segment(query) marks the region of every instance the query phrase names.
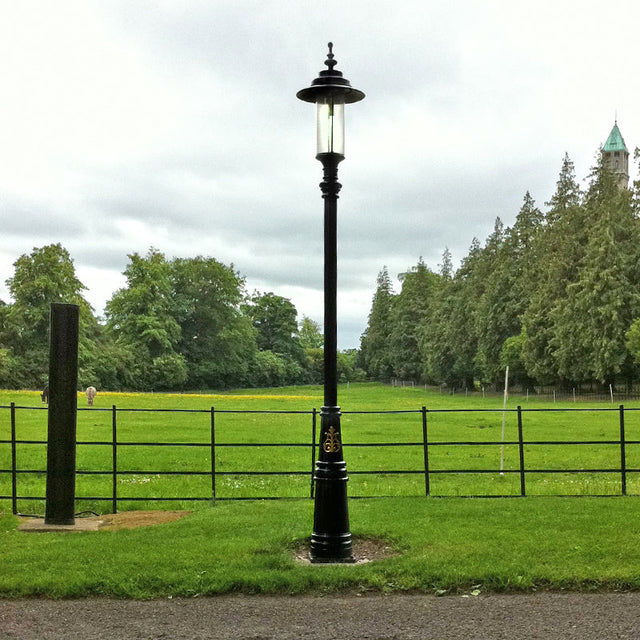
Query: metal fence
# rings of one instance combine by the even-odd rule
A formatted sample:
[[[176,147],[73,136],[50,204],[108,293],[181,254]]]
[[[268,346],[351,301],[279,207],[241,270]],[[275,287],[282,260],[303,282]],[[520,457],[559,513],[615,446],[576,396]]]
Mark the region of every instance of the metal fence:
[[[111,468],[107,470],[91,469],[77,469],[77,475],[102,475],[111,478],[111,496],[75,496],[78,501],[109,501],[115,514],[119,502],[142,501],[205,501],[249,499],[277,499],[282,496],[222,497],[217,496],[217,482],[223,476],[306,476],[309,481],[309,498],[314,496],[313,474],[317,444],[317,411],[252,411],[216,410],[213,406],[208,410],[162,409],[118,409],[115,405],[110,409],[77,409],[81,411],[111,412],[111,438],[99,441],[77,441],[77,447],[106,447],[110,452]],[[429,437],[430,421],[439,414],[453,414],[506,413],[501,409],[421,409],[398,411],[344,411],[343,416],[405,414],[409,420],[415,420],[417,438],[407,441],[365,442],[344,443],[348,465],[349,451],[361,448],[377,449],[384,461],[384,451],[391,447],[419,448],[422,462],[419,469],[397,468],[349,469],[350,476],[419,475],[425,482],[420,495],[432,496],[432,481],[440,475],[488,474],[515,475],[519,479],[517,492],[495,497],[527,496],[527,477],[536,474],[611,474],[619,479],[618,495],[627,495],[627,479],[630,474],[640,474],[640,468],[627,466],[627,446],[640,444],[640,440],[628,439],[625,430],[625,416],[640,409],[620,407],[615,408],[563,409],[507,409],[506,414],[515,414],[517,421],[517,439],[504,440],[504,423],[501,440],[434,440]],[[612,439],[568,440],[525,440],[523,415],[530,413],[588,412],[616,412],[619,437]],[[121,439],[118,433],[119,415],[134,412],[208,414],[210,427],[206,441],[194,442],[131,441]],[[305,415],[309,417],[309,439],[305,442],[221,442],[216,439],[216,420],[228,414],[264,414]],[[221,470],[215,466],[222,448],[242,448],[246,447],[299,447],[308,449],[309,463],[307,469],[287,470],[268,468],[257,470]],[[196,471],[173,470],[125,469],[119,462],[119,452],[128,447],[144,447],[151,451],[159,447],[194,447],[207,449],[208,467]],[[47,410],[39,407],[17,406],[13,403],[9,406],[0,406],[0,427],[9,413],[10,439],[0,439],[0,454],[3,446],[10,449],[10,468],[0,468],[0,477],[10,475],[10,493],[0,494],[0,500],[11,501],[13,514],[17,514],[19,500],[43,501],[46,497],[20,494],[20,479],[30,475],[47,474],[43,469],[19,468],[18,449],[30,445],[47,445],[45,440],[19,439],[17,433],[19,412]],[[552,447],[577,447],[586,445],[617,448],[619,465],[582,468],[531,467],[526,465],[526,453],[539,446]],[[161,476],[205,476],[211,486],[206,495],[166,496],[123,496],[119,494],[119,477],[146,474]],[[434,454],[441,447],[455,448],[513,447],[518,452],[516,468],[453,468],[438,466]]]
[[[615,386],[611,385],[606,386],[587,383],[569,388],[561,388],[550,385],[544,386],[536,385],[528,386],[519,384],[509,390],[511,394],[521,396],[523,401],[527,401],[531,398],[556,402],[609,402],[613,404],[635,400],[640,400],[640,384],[627,384]],[[474,386],[470,388],[466,386],[455,387],[444,384],[437,386],[399,378],[392,378],[388,381],[390,386],[400,388],[424,389],[426,391],[436,391],[443,395],[474,397],[501,396],[504,390],[489,386]]]

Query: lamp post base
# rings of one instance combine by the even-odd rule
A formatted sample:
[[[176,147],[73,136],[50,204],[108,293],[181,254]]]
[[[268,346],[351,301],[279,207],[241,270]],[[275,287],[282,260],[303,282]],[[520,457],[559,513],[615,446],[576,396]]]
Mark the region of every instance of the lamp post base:
[[[350,533],[348,540],[336,541],[335,538],[330,540],[326,539],[321,539],[317,534],[313,534],[312,539],[312,547],[309,554],[309,559],[312,564],[352,564],[356,562],[352,552],[351,539]],[[316,548],[314,549],[314,543]]]
[[[321,410],[320,458],[316,462],[314,477],[316,489],[315,496],[314,525],[309,554],[311,563],[353,563],[352,542],[349,526],[347,495],[347,484],[348,478],[346,464],[343,459],[340,426],[340,409],[336,406],[324,406]]]

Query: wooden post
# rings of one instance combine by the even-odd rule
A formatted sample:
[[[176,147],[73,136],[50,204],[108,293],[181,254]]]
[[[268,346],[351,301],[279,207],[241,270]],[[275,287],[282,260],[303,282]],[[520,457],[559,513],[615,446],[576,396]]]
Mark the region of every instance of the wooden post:
[[[78,357],[79,327],[79,306],[68,304],[52,304],[50,315],[49,405],[48,412],[47,478],[46,495],[45,524],[62,525],[75,525],[75,483],[77,407]]]

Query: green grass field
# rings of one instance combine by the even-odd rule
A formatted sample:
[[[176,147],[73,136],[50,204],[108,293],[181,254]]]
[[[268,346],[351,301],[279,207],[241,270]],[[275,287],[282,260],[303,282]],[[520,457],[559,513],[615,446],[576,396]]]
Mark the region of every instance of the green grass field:
[[[322,390],[319,386],[263,390],[244,390],[221,394],[100,394],[91,410],[79,398],[78,435],[79,442],[110,442],[112,435],[112,407],[137,410],[117,412],[118,441],[130,443],[118,447],[118,470],[134,472],[117,476],[118,509],[163,508],[191,508],[194,501],[139,502],[143,497],[212,499],[210,475],[176,476],[165,472],[187,471],[208,473],[211,469],[211,452],[208,446],[149,447],[134,443],[210,443],[211,429],[210,407],[216,407],[216,499],[284,497],[310,497],[312,461],[312,409],[322,405]],[[516,495],[520,494],[519,449],[515,443],[504,446],[504,475],[500,475],[502,420],[502,397],[452,397],[418,388],[390,388],[375,384],[359,384],[341,388],[343,442],[350,476],[350,496],[422,496],[426,494],[421,406],[427,406],[431,496],[473,496]],[[620,440],[619,411],[610,404],[553,404],[512,396],[505,418],[505,441],[518,441],[516,406],[522,404],[524,442],[591,441],[589,445],[530,444],[524,447],[527,495],[620,495],[621,473],[603,471],[620,468],[620,445],[599,443]],[[47,415],[36,392],[0,392],[0,406],[34,407],[39,410],[16,409],[18,440],[46,440]],[[104,500],[78,500],[78,508],[102,512],[111,510],[112,478],[106,475],[77,475],[76,495],[80,498],[99,497]],[[78,445],[77,470],[109,472],[112,468],[112,447],[106,444],[99,446]],[[20,443],[17,450],[18,470],[46,469],[46,445]],[[626,444],[627,493],[640,494],[640,444]],[[45,495],[45,474],[18,475],[18,495],[28,498]],[[625,411],[626,440],[640,442],[640,411]],[[10,411],[0,408],[0,441],[10,439]],[[43,513],[44,501],[19,500],[20,513]],[[0,469],[11,469],[11,445],[0,443]],[[11,496],[11,476],[0,472],[0,495]],[[227,413],[228,411],[305,411],[301,414]],[[286,471],[286,475],[238,475],[234,472]],[[412,411],[408,413],[359,414],[358,411]],[[146,412],[139,409],[177,409],[181,412]],[[570,473],[561,470],[599,470],[588,473]],[[487,443],[456,447],[455,442]],[[286,447],[256,446],[275,443],[291,445]],[[243,447],[227,446],[239,442]]]
[[[309,476],[218,476],[218,498],[280,496],[299,499],[201,502],[126,502],[125,497],[211,495],[211,478],[159,475],[163,470],[209,470],[209,447],[158,448],[118,446],[118,467],[146,472],[118,477],[119,509],[191,509],[193,514],[174,523],[141,529],[75,534],[28,534],[17,531],[18,519],[11,515],[11,500],[0,503],[0,596],[82,597],[96,595],[143,598],[228,593],[296,593],[341,591],[416,591],[439,594],[542,589],[640,589],[640,497],[554,497],[548,494],[620,494],[619,473],[527,474],[527,498],[497,500],[425,497],[424,475],[391,474],[388,470],[423,469],[423,447],[356,447],[355,443],[422,442],[421,406],[427,405],[431,470],[491,469],[493,473],[435,474],[431,477],[432,496],[519,494],[519,474],[498,475],[502,421],[502,397],[450,397],[422,389],[393,389],[369,383],[340,389],[350,496],[384,495],[393,497],[349,500],[352,535],[383,539],[401,555],[359,566],[303,566],[294,561],[293,548],[308,541],[313,523]],[[225,394],[99,394],[94,409],[78,411],[78,437],[80,441],[106,442],[111,436],[111,408],[200,409],[202,413],[134,412],[118,414],[118,441],[209,442],[211,406],[215,406],[217,443],[310,443],[310,414],[236,414],[223,411],[250,410],[310,410],[323,404],[319,386],[258,391],[236,391]],[[602,405],[570,403],[584,412],[525,412],[524,437],[526,441],[590,440],[599,442],[619,439],[618,411],[593,412]],[[594,444],[577,446],[526,445],[525,456],[527,468],[567,469],[616,468],[620,463],[619,445]],[[311,470],[310,447],[217,447],[216,470]],[[46,411],[17,409],[17,438],[38,440],[46,438]],[[110,470],[111,446],[78,446],[79,469]],[[77,476],[77,496],[110,496],[111,476]],[[18,445],[18,468],[45,469],[45,445]],[[41,406],[37,392],[0,392],[0,406]],[[45,495],[44,475],[20,474],[19,495]],[[625,416],[626,438],[640,441],[638,413],[630,410]],[[507,407],[533,409],[562,407],[514,396]],[[505,446],[505,470],[518,469],[518,446]],[[78,501],[78,510],[110,511],[110,501]],[[627,467],[639,469],[639,444],[627,444]],[[0,408],[0,441],[10,437],[9,410]],[[516,413],[506,414],[506,440],[517,440]],[[20,512],[44,513],[43,502],[20,500]],[[0,443],[0,469],[10,469],[10,445]],[[640,493],[637,471],[628,473],[628,493]],[[417,413],[363,415],[349,412],[392,409]],[[11,495],[10,474],[0,474],[0,494]],[[483,446],[440,446],[436,442],[492,442]],[[443,412],[452,409],[497,409],[489,412]],[[376,476],[358,473],[378,469]]]
[[[243,390],[220,394],[99,394],[92,410],[79,398],[78,435],[79,442],[111,442],[113,405],[117,406],[118,441],[130,444],[118,446],[118,468],[121,473],[117,479],[118,509],[165,508],[192,508],[193,501],[140,502],[145,497],[212,499],[211,452],[208,446],[149,447],[134,443],[210,443],[211,428],[210,407],[216,408],[216,499],[284,497],[299,498],[310,497],[312,463],[312,409],[322,406],[322,389],[316,386],[265,390]],[[375,384],[359,384],[341,388],[343,442],[350,477],[349,492],[352,497],[426,495],[421,406],[428,407],[429,487],[431,496],[473,496],[516,495],[520,494],[519,449],[516,443],[504,446],[504,475],[500,475],[502,420],[502,397],[452,397],[419,388],[390,388]],[[556,404],[511,396],[505,418],[505,440],[512,443],[518,440],[516,405],[522,405],[524,442],[591,441],[588,445],[531,444],[524,447],[527,495],[620,495],[621,473],[613,471],[621,466],[620,444],[604,444],[620,439],[619,411],[610,404]],[[107,512],[111,509],[112,481],[112,447],[106,444],[99,446],[78,445],[77,453],[78,470],[101,471],[106,475],[78,475],[76,494],[79,498],[98,497],[104,500],[78,500],[78,509]],[[46,440],[47,416],[36,392],[0,392],[0,406],[7,407],[13,401],[18,407],[16,414],[18,440]],[[17,449],[18,470],[45,470],[46,445],[21,443]],[[626,444],[627,493],[640,494],[640,444]],[[18,475],[18,496],[30,498],[45,495],[45,474]],[[640,411],[625,411],[626,440],[640,442]],[[18,500],[19,513],[43,513],[44,501]],[[0,408],[0,441],[10,439],[10,411]],[[0,443],[0,469],[11,469],[11,446]],[[11,475],[0,472],[0,495],[11,496]],[[304,411],[300,414],[226,413],[230,411]],[[287,472],[283,475],[238,475],[234,472],[263,472]],[[361,414],[357,411],[392,411],[411,411],[411,413]],[[204,475],[164,475],[176,471],[200,472]],[[181,412],[146,412],[139,409],[177,409]],[[275,443],[291,445],[286,447],[256,446]],[[0,503],[5,511],[11,508],[6,499]],[[487,443],[461,446],[451,442]],[[588,473],[575,473],[568,470],[596,470]]]

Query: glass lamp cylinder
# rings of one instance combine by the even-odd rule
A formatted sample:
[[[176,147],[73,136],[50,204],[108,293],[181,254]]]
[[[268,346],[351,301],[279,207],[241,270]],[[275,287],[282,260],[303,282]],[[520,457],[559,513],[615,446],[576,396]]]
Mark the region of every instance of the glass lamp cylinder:
[[[320,99],[316,102],[317,112],[317,154],[335,153],[344,156],[344,101],[339,98],[333,97],[325,97]]]

